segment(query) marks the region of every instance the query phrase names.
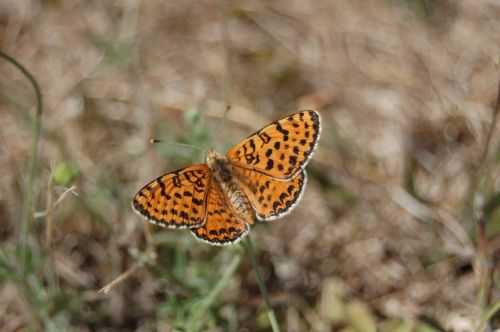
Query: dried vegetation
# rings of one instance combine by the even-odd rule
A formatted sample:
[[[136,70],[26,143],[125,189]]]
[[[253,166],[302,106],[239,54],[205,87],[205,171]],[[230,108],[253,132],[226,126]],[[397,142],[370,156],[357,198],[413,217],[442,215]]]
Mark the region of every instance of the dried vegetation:
[[[310,181],[302,202],[286,219],[254,227],[251,235],[259,246],[258,258],[283,330],[300,331],[387,331],[466,331],[489,328],[483,319],[500,299],[498,261],[500,254],[499,131],[494,121],[494,106],[498,90],[500,43],[500,4],[494,0],[470,1],[383,0],[327,1],[123,1],[7,0],[0,2],[0,49],[27,67],[40,84],[44,99],[42,137],[33,194],[27,274],[23,278],[18,254],[23,195],[32,141],[34,95],[28,81],[8,62],[0,61],[0,276],[0,330],[163,330],[261,331],[270,329],[251,266],[240,247],[217,249],[195,241],[186,231],[163,230],[145,224],[130,208],[131,197],[145,182],[171,169],[203,160],[203,153],[184,147],[163,144],[154,149],[148,142],[151,137],[208,147],[212,140],[221,152],[269,121],[300,109],[318,109],[323,117],[323,131],[319,149],[308,169]],[[104,295],[97,291],[130,268],[130,275]],[[227,103],[232,106],[221,135],[217,135]],[[489,327],[500,326],[500,318],[491,318]]]

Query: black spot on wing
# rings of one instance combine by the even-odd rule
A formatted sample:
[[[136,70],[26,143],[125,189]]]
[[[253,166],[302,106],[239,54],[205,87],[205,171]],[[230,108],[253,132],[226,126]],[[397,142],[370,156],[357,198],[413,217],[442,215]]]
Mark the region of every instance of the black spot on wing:
[[[280,123],[278,122],[276,122],[276,130],[283,134],[285,136],[287,136],[289,133],[289,131],[283,128],[282,127]]]
[[[267,170],[271,170],[274,166],[274,161],[271,159],[268,160],[268,161],[265,169]]]

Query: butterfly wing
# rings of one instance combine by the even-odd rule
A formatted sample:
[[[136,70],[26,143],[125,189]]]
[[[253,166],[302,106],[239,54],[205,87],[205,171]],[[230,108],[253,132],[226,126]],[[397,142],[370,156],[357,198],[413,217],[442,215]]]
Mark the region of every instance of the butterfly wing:
[[[243,168],[238,167],[234,167],[233,172],[240,183],[243,190],[250,201],[255,211],[259,221],[270,221],[281,217],[291,212],[291,211],[301,199],[307,180],[305,171],[301,171],[292,179],[288,181],[278,180],[258,172]]]
[[[142,188],[135,196],[133,200],[133,208],[141,215],[145,217],[150,221],[159,225],[172,228],[188,228],[198,226],[203,224],[206,218],[206,199],[211,177],[211,173],[207,165],[199,164],[201,165],[190,166],[164,175],[154,180]]]
[[[249,227],[248,223],[240,220],[236,217],[227,203],[227,200],[223,194],[218,184],[213,180],[210,185],[209,193],[207,199],[207,216],[205,224],[203,226],[191,229],[191,230],[196,238],[212,245],[227,245],[234,244],[247,234]]]
[[[320,134],[320,116],[318,112],[314,111],[302,111],[276,121],[270,124],[251,135],[230,150],[227,154],[228,159],[232,165],[255,171],[277,179],[287,180],[293,178],[298,172],[304,168],[312,156],[317,144]]]

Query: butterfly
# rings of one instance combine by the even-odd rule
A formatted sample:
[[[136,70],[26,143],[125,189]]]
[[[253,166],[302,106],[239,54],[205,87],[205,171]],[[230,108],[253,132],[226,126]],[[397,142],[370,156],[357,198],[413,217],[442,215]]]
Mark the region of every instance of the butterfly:
[[[163,175],[144,186],[135,196],[132,203],[134,210],[153,223],[170,228],[189,228],[196,238],[213,245],[227,245],[236,243],[248,233],[250,226],[258,221],[269,221],[282,217],[291,212],[302,197],[307,180],[304,168],[310,160],[317,146],[321,129],[319,112],[308,110],[293,114],[271,123],[249,136],[230,150],[225,156],[213,151],[206,152],[206,163],[186,167]]]

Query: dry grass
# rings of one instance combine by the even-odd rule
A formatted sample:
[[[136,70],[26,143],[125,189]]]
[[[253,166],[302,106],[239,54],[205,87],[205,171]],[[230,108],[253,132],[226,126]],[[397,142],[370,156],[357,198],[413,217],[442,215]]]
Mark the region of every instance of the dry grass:
[[[151,137],[209,147],[228,103],[232,106],[223,132],[214,142],[221,152],[267,122],[300,109],[318,109],[323,117],[323,132],[318,152],[309,167],[310,182],[300,205],[287,219],[254,227],[252,235],[259,247],[259,260],[283,331],[372,331],[376,326],[382,331],[464,331],[487,329],[480,318],[500,300],[498,261],[500,249],[499,132],[492,121],[498,88],[500,45],[500,4],[496,1],[433,1],[419,0],[220,2],[7,0],[0,3],[0,49],[25,65],[41,85],[45,110],[31,213],[48,212],[31,219],[28,275],[23,279],[17,253],[20,236],[23,194],[32,138],[34,95],[28,81],[9,62],[0,62],[0,223],[0,303],[0,330],[176,330],[253,331],[269,329],[254,275],[245,255],[233,273],[225,269],[243,254],[240,248],[213,248],[195,241],[189,233],[149,227],[130,210],[130,198],[145,182],[169,170],[204,159],[197,150],[165,145],[154,148],[147,143]],[[132,267],[135,272],[106,294],[97,293],[99,289]],[[77,195],[68,194],[54,207],[58,197],[74,184]],[[490,321],[490,327],[500,326],[498,316]],[[214,298],[213,289],[225,290]]]

